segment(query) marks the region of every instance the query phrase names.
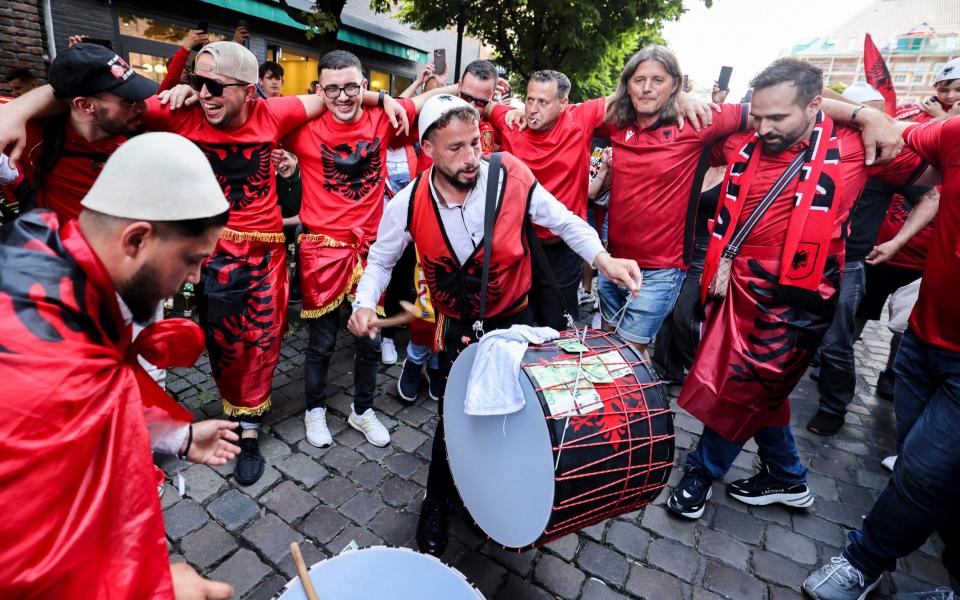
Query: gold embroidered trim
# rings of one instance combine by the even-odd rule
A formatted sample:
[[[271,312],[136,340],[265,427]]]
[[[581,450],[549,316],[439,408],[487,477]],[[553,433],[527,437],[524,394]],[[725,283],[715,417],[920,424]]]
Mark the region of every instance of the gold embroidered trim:
[[[219,238],[234,242],[253,241],[257,241],[279,243],[283,243],[285,238],[282,232],[278,233],[260,232],[253,231],[249,232],[243,232],[225,228],[221,232]]]
[[[264,401],[255,407],[241,407],[232,405],[225,398],[223,402],[223,410],[225,415],[233,417],[234,416],[242,416],[246,415],[251,416],[259,416],[268,411],[272,404],[272,395],[268,395]]]

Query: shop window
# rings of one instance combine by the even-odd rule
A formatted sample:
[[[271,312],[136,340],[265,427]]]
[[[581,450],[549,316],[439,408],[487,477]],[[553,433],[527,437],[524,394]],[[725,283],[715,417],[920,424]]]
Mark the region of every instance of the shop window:
[[[167,63],[169,59],[165,57],[160,57],[142,53],[134,52],[130,52],[128,59],[130,66],[140,74],[160,84],[167,73]]]
[[[389,73],[375,70],[370,70],[369,79],[369,89],[376,92],[383,90],[390,94],[391,91],[391,77]]]
[[[185,37],[191,27],[196,25],[183,25],[125,12],[118,12],[119,35],[166,43],[177,44]],[[210,41],[220,41],[228,39],[225,35],[219,34],[212,31],[208,33]]]
[[[397,97],[413,83],[413,79],[408,77],[397,75],[393,75],[393,85],[391,93],[392,96]]]
[[[285,96],[307,94],[310,82],[317,80],[317,69],[319,61],[319,56],[296,50],[271,45],[268,49],[268,60],[279,63],[284,69],[283,84],[281,88],[281,94]]]

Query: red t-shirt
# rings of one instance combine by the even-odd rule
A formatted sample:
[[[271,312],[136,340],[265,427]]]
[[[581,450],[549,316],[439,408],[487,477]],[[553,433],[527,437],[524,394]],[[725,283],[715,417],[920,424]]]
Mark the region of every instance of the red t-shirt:
[[[344,123],[337,120],[328,112],[293,132],[284,139],[284,147],[296,154],[300,162],[303,193],[300,219],[308,233],[322,233],[341,240],[348,238],[352,229],[360,228],[368,241],[374,241],[384,205],[385,183],[387,178],[386,151],[395,131],[384,111],[379,108],[364,108],[358,121],[353,123]],[[416,107],[411,100],[399,99],[412,123],[416,117]]]
[[[282,232],[282,220],[276,193],[275,170],[269,155],[281,138],[306,120],[305,108],[299,98],[292,96],[267,99],[256,98],[246,123],[236,128],[220,128],[212,126],[206,119],[201,108],[197,106],[171,111],[154,97],[147,100],[148,111],[143,114],[142,123],[146,129],[169,131],[183,136],[197,144],[206,155],[230,205],[230,215],[227,227],[239,231]]]
[[[928,253],[929,246],[933,238],[934,220],[918,232],[889,260],[887,264],[916,270],[922,270]],[[917,200],[911,200],[900,194],[894,194],[878,233],[876,244],[882,244],[892,239],[899,233],[910,214],[915,207]]]
[[[98,142],[87,142],[66,123],[62,151],[52,169],[42,177],[41,186],[37,192],[37,207],[53,210],[62,224],[78,216],[82,208],[80,203],[92,186],[108,157],[128,138],[117,135]],[[34,186],[35,169],[44,152],[42,124],[32,119],[27,126],[27,141],[26,150],[20,163],[28,185]]]
[[[498,105],[494,107],[490,121],[501,135],[502,149],[521,159],[532,171],[540,184],[580,218],[586,219],[589,180],[590,158],[594,130],[603,124],[605,108],[605,99],[601,98],[578,104],[569,105],[560,115],[554,127],[544,133],[530,130],[509,129],[506,125],[505,116],[513,107]],[[541,238],[556,237],[545,229],[536,228]]]
[[[613,160],[608,222],[609,250],[614,257],[635,259],[642,269],[685,268],[683,258],[684,234],[692,186],[701,154],[707,146],[746,127],[748,113],[741,104],[723,104],[720,113],[713,114],[713,123],[697,132],[687,124],[681,132],[675,123],[656,124],[641,131],[635,124],[619,130],[606,123],[597,133],[612,140]]]
[[[917,153],[908,150],[900,153],[894,160],[887,163],[868,167],[864,163],[864,149],[859,131],[841,126],[837,130],[841,159],[834,197],[834,202],[837,206],[831,238],[837,242],[832,251],[840,251],[839,242],[844,238],[843,227],[856,200],[865,186],[867,178],[872,176],[894,185],[908,185],[920,173],[923,160]],[[777,154],[762,154],[738,221],[743,222],[753,211],[776,181],[798,154],[809,146],[809,142],[805,140]],[[788,185],[747,237],[744,245],[763,246],[780,246],[784,245],[798,180],[795,176],[793,185]],[[737,154],[754,132],[748,131],[730,136],[723,146],[724,161],[728,164],[737,160]]]
[[[920,287],[919,297],[909,321],[910,327],[919,338],[930,345],[953,352],[960,352],[960,305],[956,297],[958,281],[960,281],[960,119],[953,118],[945,121],[913,126],[904,131],[904,138],[911,147],[941,172],[943,178],[939,208]]]

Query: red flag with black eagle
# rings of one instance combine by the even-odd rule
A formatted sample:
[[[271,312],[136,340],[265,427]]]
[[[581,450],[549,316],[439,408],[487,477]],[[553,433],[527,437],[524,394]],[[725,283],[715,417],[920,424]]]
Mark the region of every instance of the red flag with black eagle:
[[[864,69],[867,83],[879,91],[884,98],[886,115],[894,116],[896,109],[896,94],[891,75],[883,58],[873,41],[871,35],[866,33],[864,43]]]
[[[0,379],[4,383],[0,401],[0,504],[3,508],[0,531],[0,598],[173,599],[173,591],[162,515],[145,416],[184,423],[193,419],[146,374],[135,358],[140,354],[161,368],[191,365],[203,349],[203,335],[198,326],[183,319],[171,319],[146,327],[133,343],[131,328],[123,317],[112,280],[74,220],[61,227],[52,211],[33,211],[5,227],[0,234]]]

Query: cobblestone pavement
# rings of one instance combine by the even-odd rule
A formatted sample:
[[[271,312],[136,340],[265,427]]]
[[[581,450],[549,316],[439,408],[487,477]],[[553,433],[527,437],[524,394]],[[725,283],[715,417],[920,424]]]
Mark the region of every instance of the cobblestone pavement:
[[[839,553],[848,530],[858,525],[889,477],[879,463],[895,446],[893,404],[874,396],[874,384],[887,356],[889,333],[884,326],[871,322],[855,349],[858,365],[858,392],[841,433],[827,440],[807,432],[803,426],[816,409],[816,385],[806,376],[792,397],[794,432],[817,499],[812,508],[748,507],[727,497],[719,486],[702,519],[696,522],[677,519],[664,510],[666,491],[647,509],[604,522],[524,554],[508,553],[492,546],[459,514],[451,520],[451,543],[441,559],[463,572],[489,599],[699,599],[730,598],[751,600],[800,598],[799,587],[807,572]],[[352,393],[352,341],[342,336],[330,367],[329,423],[336,445],[320,450],[306,443],[303,422],[303,395],[305,327],[295,320],[274,381],[274,405],[260,438],[268,464],[264,476],[254,485],[240,488],[232,479],[232,464],[217,469],[197,464],[186,469],[187,493],[181,500],[172,484],[165,487],[162,502],[172,559],[189,562],[205,575],[232,583],[239,598],[270,598],[295,574],[288,546],[298,540],[308,565],[336,554],[352,541],[364,546],[384,544],[412,547],[436,421],[436,405],[423,390],[417,404],[401,402],[395,394],[400,365],[380,368],[376,408],[393,436],[387,448],[375,448],[346,424]],[[939,561],[940,543],[930,540],[921,550],[900,561],[897,573],[885,576],[878,599],[897,591],[925,589],[948,583]],[[167,388],[202,418],[220,416],[222,407],[205,356],[195,369],[176,369],[168,375]],[[681,410],[675,416],[679,462],[702,428],[699,423]],[[750,476],[756,446],[750,442],[726,480]],[[159,460],[171,474],[176,460]],[[397,344],[402,359],[405,337],[401,331]],[[681,473],[675,469],[670,484],[678,482]]]

